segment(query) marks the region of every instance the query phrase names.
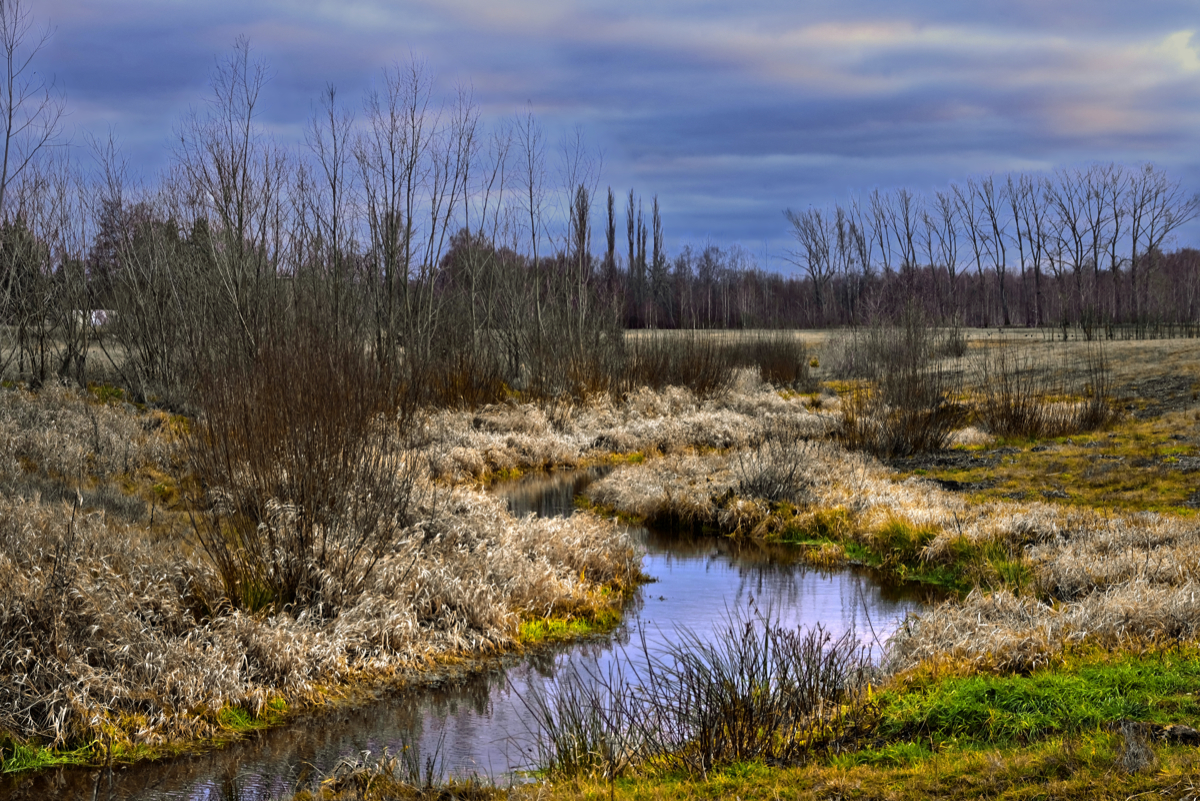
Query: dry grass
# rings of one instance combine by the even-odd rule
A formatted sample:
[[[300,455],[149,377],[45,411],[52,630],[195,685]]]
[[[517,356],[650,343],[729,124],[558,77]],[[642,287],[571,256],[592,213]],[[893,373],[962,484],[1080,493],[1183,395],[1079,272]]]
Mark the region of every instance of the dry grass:
[[[232,707],[256,715],[317,701],[360,680],[403,680],[439,660],[518,647],[521,619],[607,613],[638,580],[640,560],[626,533],[613,523],[585,513],[560,520],[514,519],[500,500],[470,487],[439,487],[422,476],[414,493],[412,523],[389,544],[358,594],[334,616],[320,609],[253,614],[229,608],[216,567],[189,543],[178,511],[163,510],[153,531],[145,517],[134,520],[32,495],[0,497],[0,748],[7,738],[61,746],[111,742],[119,751],[210,737],[228,729],[224,711]],[[49,388],[36,395],[16,391],[3,395],[0,422],[22,457],[48,475],[83,470],[70,486],[139,486],[122,471],[171,463],[167,426],[146,425],[157,416],[91,403],[83,396]],[[19,427],[15,420],[42,425],[39,437]],[[8,470],[31,471],[19,460]]]
[[[163,471],[171,469],[173,450],[170,441],[171,418],[163,412],[138,412],[129,405],[96,402],[95,398],[77,390],[51,383],[42,388],[35,396],[22,388],[0,389],[0,485],[7,496],[40,496],[50,499],[74,499],[77,492],[84,494],[86,507],[104,508],[103,500],[113,498],[97,492],[106,482],[144,470]]]
[[[167,542],[150,543],[142,531],[106,521],[102,514],[72,515],[71,508],[28,501],[5,502],[0,508],[0,667],[0,728],[21,738],[38,737],[60,745],[108,735],[129,745],[160,745],[182,738],[209,737],[219,729],[218,712],[232,705],[260,715],[276,697],[293,703],[317,699],[321,687],[366,677],[395,677],[439,658],[514,647],[521,617],[587,612],[611,604],[638,576],[638,559],[625,534],[612,523],[584,514],[568,520],[511,519],[500,501],[474,490],[428,488],[422,519],[381,563],[358,601],[330,621],[311,614],[266,616],[232,612],[201,618],[208,599],[221,591],[213,567]]]
[[[499,501],[463,483],[552,466],[575,466],[620,457],[625,463],[590,490],[596,504],[626,513],[772,539],[835,511],[840,528],[821,531],[814,557],[834,565],[856,546],[907,549],[930,568],[994,554],[966,567],[976,585],[1002,588],[935,607],[906,624],[891,641],[892,670],[943,660],[990,670],[1026,670],[1083,641],[1115,648],[1196,638],[1199,535],[1193,522],[1176,516],[1129,514],[966,497],[829,442],[840,401],[780,393],[745,369],[727,390],[704,398],[681,388],[643,389],[581,403],[501,404],[476,410],[429,413],[395,440],[419,470],[408,525],[396,535],[360,589],[337,613],[246,613],[222,605],[226,593],[216,569],[183,539],[177,511],[166,510],[152,529],[145,514],[117,514],[122,488],[142,492],[172,469],[174,420],[48,386],[36,396],[17,390],[0,393],[0,433],[7,445],[0,472],[8,488],[0,509],[0,735],[63,744],[108,739],[131,746],[210,736],[222,730],[221,710],[232,706],[261,715],[283,705],[309,702],[359,679],[397,679],[442,658],[514,647],[522,619],[588,615],[606,607],[637,579],[638,557],[617,525],[586,513],[567,520],[513,519]],[[959,431],[960,442],[988,441],[981,432]],[[1109,353],[1115,376],[1125,367],[1116,346]],[[83,509],[59,499],[86,496]],[[88,504],[106,492],[112,503]],[[998,575],[1003,562],[1020,569]]]
[[[425,455],[436,478],[453,482],[531,470],[574,467],[616,456],[676,454],[744,447],[776,421],[787,418],[814,436],[834,425],[830,414],[810,412],[801,397],[783,398],[750,370],[739,370],[732,387],[719,395],[703,398],[683,388],[670,387],[658,392],[643,387],[617,399],[604,395],[583,404],[511,404],[487,406],[475,412],[444,411],[427,415],[416,437],[420,452]]]

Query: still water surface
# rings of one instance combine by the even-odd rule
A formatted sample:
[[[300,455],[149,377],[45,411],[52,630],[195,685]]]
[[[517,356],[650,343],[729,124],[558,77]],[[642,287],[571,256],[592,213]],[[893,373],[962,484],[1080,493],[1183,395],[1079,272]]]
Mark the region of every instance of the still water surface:
[[[806,568],[786,546],[739,544],[722,538],[677,536],[640,528],[633,532],[645,548],[644,571],[657,580],[643,587],[615,635],[506,661],[472,677],[439,687],[411,690],[362,708],[306,718],[213,753],[121,768],[109,773],[73,769],[0,780],[0,798],[157,799],[265,799],[289,794],[304,777],[329,771],[343,758],[416,746],[423,759],[436,755],[442,768],[457,775],[476,773],[503,782],[519,779],[519,772],[533,767],[527,700],[573,672],[602,677],[616,661],[640,659],[643,636],[652,653],[677,637],[682,627],[706,639],[725,626],[731,613],[756,609],[789,626],[822,625],[835,637],[851,629],[865,645],[876,649],[900,620],[921,604],[916,591],[882,586],[866,573],[851,571],[825,573]],[[529,477],[495,487],[516,514],[570,515],[575,497],[598,473],[584,472]]]

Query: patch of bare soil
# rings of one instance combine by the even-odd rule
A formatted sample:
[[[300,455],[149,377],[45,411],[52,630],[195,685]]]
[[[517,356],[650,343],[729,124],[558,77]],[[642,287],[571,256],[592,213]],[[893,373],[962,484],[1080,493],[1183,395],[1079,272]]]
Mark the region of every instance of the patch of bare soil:
[[[983,451],[971,451],[956,449],[948,449],[923,453],[903,458],[886,461],[887,466],[903,472],[911,472],[921,470],[957,469],[962,470],[994,467],[1000,464],[1003,457],[1021,452],[1019,448],[1011,447],[1001,447]],[[964,486],[944,486],[944,488],[953,490],[970,489]],[[957,485],[962,482],[946,482]]]
[[[1194,376],[1174,374],[1150,376],[1127,383],[1118,388],[1114,393],[1120,407],[1137,419],[1144,420],[1161,416],[1170,412],[1186,410],[1200,403],[1200,387]]]

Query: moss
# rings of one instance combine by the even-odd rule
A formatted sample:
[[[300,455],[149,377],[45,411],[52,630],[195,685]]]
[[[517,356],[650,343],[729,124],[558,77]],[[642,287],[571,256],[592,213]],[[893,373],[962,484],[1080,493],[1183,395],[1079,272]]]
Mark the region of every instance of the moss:
[[[112,385],[92,382],[87,385],[88,391],[97,402],[102,403],[122,403],[127,401],[126,392],[123,388]]]
[[[521,620],[518,626],[518,642],[524,645],[568,641],[610,632],[621,623],[621,609],[625,601],[636,592],[636,586],[610,584],[599,588],[587,602],[565,609],[558,609],[546,616],[528,616]]]
[[[1156,511],[1191,517],[1197,511],[1186,505],[1197,488],[1196,472],[1181,469],[1186,459],[1200,457],[1200,449],[1193,442],[1200,433],[1191,413],[1178,412],[1147,420],[1126,419],[1103,432],[1050,439],[1042,441],[1023,439],[998,441],[998,446],[1018,449],[991,464],[967,468],[934,468],[926,466],[906,473],[986,487],[970,494],[971,500],[1035,500],[1064,505],[1124,511]],[[1181,442],[1170,438],[1191,432],[1191,441]],[[977,455],[987,455],[975,447],[957,449]]]

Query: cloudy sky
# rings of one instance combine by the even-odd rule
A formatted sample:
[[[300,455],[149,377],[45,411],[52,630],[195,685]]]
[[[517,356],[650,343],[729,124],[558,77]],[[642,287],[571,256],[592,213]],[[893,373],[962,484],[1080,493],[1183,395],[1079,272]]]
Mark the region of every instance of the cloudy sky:
[[[740,243],[778,269],[788,236],[782,209],[822,206],[880,186],[929,191],[966,177],[994,172],[1047,170],[1097,161],[1156,162],[1193,191],[1200,190],[1200,0],[1009,0],[998,2],[871,0],[586,0],[204,0],[25,0],[37,18],[54,29],[38,64],[66,92],[73,134],[116,132],[129,161],[151,178],[169,159],[172,131],[188,108],[202,105],[214,63],[243,34],[271,70],[262,120],[283,141],[299,141],[302,125],[328,82],[355,105],[386,65],[421,58],[447,94],[458,84],[469,85],[485,119],[497,120],[533,109],[553,143],[579,124],[589,145],[603,154],[602,185],[659,196],[670,250],[685,242]],[[1184,235],[1200,241],[1198,225]]]

